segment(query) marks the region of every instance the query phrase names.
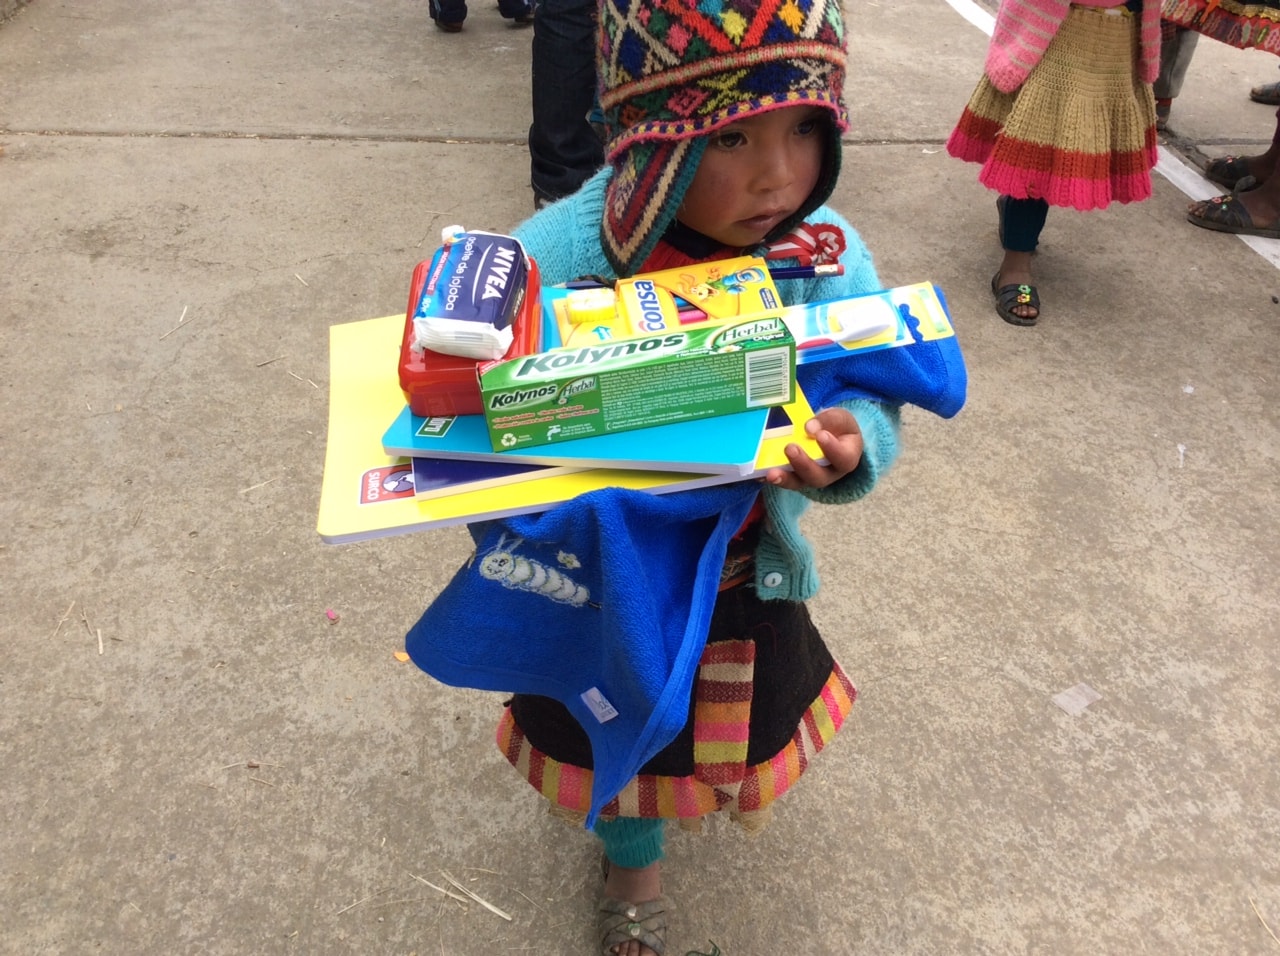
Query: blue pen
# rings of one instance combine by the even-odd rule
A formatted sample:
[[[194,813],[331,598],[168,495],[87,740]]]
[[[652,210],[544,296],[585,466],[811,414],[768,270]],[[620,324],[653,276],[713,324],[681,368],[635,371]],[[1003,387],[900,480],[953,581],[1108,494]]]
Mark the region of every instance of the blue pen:
[[[842,275],[844,271],[843,265],[838,263],[807,266],[789,267],[768,270],[772,279],[806,279],[811,278]]]

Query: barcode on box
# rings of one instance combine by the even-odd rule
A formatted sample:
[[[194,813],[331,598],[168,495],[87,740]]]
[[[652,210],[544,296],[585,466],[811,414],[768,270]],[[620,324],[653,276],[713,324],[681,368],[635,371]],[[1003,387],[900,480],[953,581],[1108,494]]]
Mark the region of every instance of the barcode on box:
[[[792,399],[790,355],[788,349],[774,349],[749,354],[745,364],[745,379],[748,408],[784,404]]]

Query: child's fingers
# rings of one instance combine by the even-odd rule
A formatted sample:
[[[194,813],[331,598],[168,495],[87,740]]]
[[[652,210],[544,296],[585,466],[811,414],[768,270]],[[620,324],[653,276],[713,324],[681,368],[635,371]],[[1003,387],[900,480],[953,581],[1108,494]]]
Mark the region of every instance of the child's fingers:
[[[773,469],[766,474],[766,480],[778,486],[797,490],[803,487],[824,488],[855,469],[860,462],[863,449],[862,437],[853,418],[846,413],[847,418],[837,418],[834,423],[837,428],[851,428],[839,434],[822,427],[817,416],[807,424],[807,430],[822,450],[826,465],[819,464],[798,444],[790,445],[784,450],[793,470]]]
[[[792,466],[792,475],[799,485],[816,488],[823,488],[840,476],[833,474],[828,466],[820,464],[816,461],[803,449],[793,444],[787,450],[788,459]]]
[[[793,470],[775,468],[766,473],[765,480],[777,486],[797,490],[804,487],[824,488],[856,469],[862,457],[863,443],[861,432],[853,415],[844,408],[824,408],[805,424],[806,433],[819,445],[826,464],[819,464],[798,444],[788,445],[784,451]]]
[[[840,434],[824,431],[815,436],[827,459],[829,470],[836,473],[835,477],[840,477],[854,470],[860,462],[863,450],[862,436],[855,423],[853,431]]]
[[[782,468],[771,468],[765,475],[765,480],[776,486],[793,490],[798,490],[809,485],[802,476],[807,472],[807,467],[803,459],[807,459],[808,463],[820,471],[821,467],[814,462],[797,445],[788,446],[787,455],[793,467],[800,466],[799,472]],[[796,454],[792,454],[793,448]]]
[[[819,431],[824,429],[838,435],[859,431],[856,419],[848,410],[837,407],[821,409],[806,424],[806,431],[810,436],[815,437]]]
[[[822,488],[838,478],[839,474],[832,474],[827,466],[818,463],[799,445],[791,444],[784,450],[791,467],[790,471],[780,468],[771,469],[766,475],[767,480],[778,486],[795,490],[805,487]]]

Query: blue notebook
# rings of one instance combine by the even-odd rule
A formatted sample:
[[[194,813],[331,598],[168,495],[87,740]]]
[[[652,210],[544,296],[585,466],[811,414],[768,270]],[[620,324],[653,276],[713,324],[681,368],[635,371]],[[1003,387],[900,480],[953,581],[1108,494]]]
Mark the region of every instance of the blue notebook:
[[[570,467],[537,465],[477,460],[418,458],[411,459],[414,498],[424,500],[494,488],[517,482],[568,474],[582,469]]]
[[[383,447],[389,456],[498,461],[509,464],[562,466],[576,468],[616,468],[745,476],[754,470],[770,413],[764,408],[738,414],[672,424],[512,451],[494,452],[483,415],[423,418],[414,415],[405,405],[382,437]]]

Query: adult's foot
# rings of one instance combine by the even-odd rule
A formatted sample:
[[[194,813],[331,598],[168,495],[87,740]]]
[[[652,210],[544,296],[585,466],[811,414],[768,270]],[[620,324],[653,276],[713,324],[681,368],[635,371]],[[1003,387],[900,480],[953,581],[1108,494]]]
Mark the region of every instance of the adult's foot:
[[[1208,180],[1233,191],[1245,180],[1251,178],[1253,182],[1249,188],[1253,189],[1267,181],[1275,169],[1275,158],[1269,153],[1243,157],[1231,156],[1220,157],[1210,160],[1205,167],[1204,175]]]
[[[1193,224],[1210,230],[1240,235],[1248,235],[1269,238],[1280,238],[1280,205],[1277,201],[1280,190],[1265,187],[1257,190],[1230,194],[1194,203],[1189,207],[1186,218]]]

